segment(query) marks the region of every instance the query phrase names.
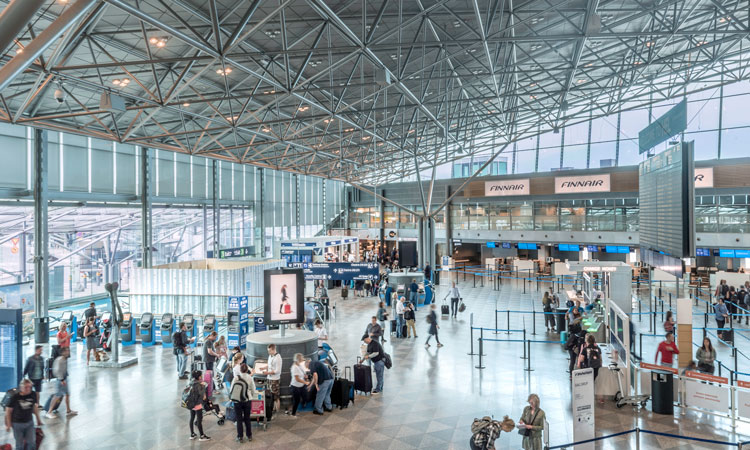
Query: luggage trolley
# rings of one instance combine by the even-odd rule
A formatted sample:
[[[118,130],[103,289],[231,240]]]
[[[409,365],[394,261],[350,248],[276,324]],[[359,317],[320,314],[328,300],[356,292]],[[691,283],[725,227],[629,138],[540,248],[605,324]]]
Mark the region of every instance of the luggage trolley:
[[[267,377],[264,375],[254,375],[253,377],[256,387],[256,394],[251,401],[251,407],[250,416],[251,420],[257,420],[260,426],[262,422],[263,431],[267,430],[268,419],[266,414],[267,402],[266,404]],[[263,359],[256,359],[254,364],[253,373],[256,374],[260,371],[266,369],[268,365],[267,361]]]
[[[621,408],[626,405],[639,406],[644,409],[650,396],[646,394],[633,395],[624,397],[622,394],[623,390],[621,378],[621,368],[615,363],[611,363],[608,368],[616,373],[618,385],[618,390],[614,397],[614,400],[617,408]]]

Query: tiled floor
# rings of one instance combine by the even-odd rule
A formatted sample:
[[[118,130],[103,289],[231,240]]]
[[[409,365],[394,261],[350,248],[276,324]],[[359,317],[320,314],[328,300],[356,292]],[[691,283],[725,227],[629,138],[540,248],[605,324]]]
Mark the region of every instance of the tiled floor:
[[[485,370],[476,370],[477,358],[469,355],[469,317],[473,312],[475,324],[494,327],[493,310],[498,309],[527,310],[540,296],[535,290],[524,295],[519,287],[507,282],[499,292],[489,288],[473,288],[466,282],[461,287],[469,308],[456,319],[440,318],[440,336],[445,348],[423,347],[427,334],[423,308],[417,314],[418,339],[389,339],[386,348],[393,355],[394,367],[386,373],[384,394],[377,396],[356,398],[355,405],[320,417],[304,412],[297,420],[278,415],[266,431],[255,429],[253,443],[236,444],[234,424],[218,426],[214,417],[204,419],[205,431],[214,438],[206,444],[188,440],[187,411],[179,407],[178,401],[182,383],[176,380],[174,356],[158,347],[144,349],[139,346],[126,348],[123,353],[136,352],[140,358],[137,366],[121,370],[86,368],[82,358],[85,354],[81,346],[76,344],[70,367],[73,408],[81,412],[77,417],[47,420],[45,448],[68,449],[153,449],[190,448],[221,449],[230,448],[289,449],[467,449],[471,422],[477,416],[492,415],[497,418],[508,415],[517,421],[529,393],[538,393],[550,424],[552,446],[573,441],[569,379],[566,373],[567,357],[558,344],[534,344],[530,372],[525,371],[521,344],[511,342],[494,342],[486,347]],[[750,426],[742,424],[734,434],[728,420],[691,412],[682,417],[678,408],[674,417],[636,411],[627,407],[619,411],[609,400],[596,406],[597,435],[605,435],[639,426],[651,430],[727,441],[750,440]],[[351,365],[359,351],[359,338],[376,307],[376,299],[351,298],[337,302],[337,313],[329,328],[333,346],[343,365]],[[719,447],[697,443],[689,444],[669,438],[643,436],[640,448],[710,449]],[[626,436],[598,443],[596,448],[635,449],[634,437]],[[520,448],[521,436],[512,433],[501,435],[497,442],[497,449]],[[511,326],[532,328],[528,320],[511,316]],[[536,339],[545,339],[543,322],[538,318]],[[2,432],[0,442],[11,442],[9,434]],[[446,291],[443,287],[437,295],[441,299]]]

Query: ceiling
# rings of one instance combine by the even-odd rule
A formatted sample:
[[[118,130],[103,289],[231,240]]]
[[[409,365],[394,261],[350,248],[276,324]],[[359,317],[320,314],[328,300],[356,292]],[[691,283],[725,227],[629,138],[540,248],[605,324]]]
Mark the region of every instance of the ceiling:
[[[627,108],[633,108],[747,78],[748,10],[737,1],[667,0],[569,0],[389,0],[330,1],[322,0],[59,0],[46,2],[4,52],[0,65],[0,120],[277,169],[370,185],[397,180],[471,154],[500,153],[518,139]],[[105,90],[125,99],[125,110],[102,110],[99,99]],[[5,66],[12,60],[29,59],[26,70],[14,76]],[[65,32],[46,40],[43,30],[60,28]],[[23,48],[43,49],[33,61]],[[74,21],[65,19],[75,7],[80,12]],[[54,91],[65,98],[58,103]]]

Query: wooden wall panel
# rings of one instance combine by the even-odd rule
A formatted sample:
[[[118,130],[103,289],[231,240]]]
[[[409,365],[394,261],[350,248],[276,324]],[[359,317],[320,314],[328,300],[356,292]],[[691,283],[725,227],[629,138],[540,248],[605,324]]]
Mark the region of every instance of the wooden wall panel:
[[[714,188],[720,188],[745,187],[750,186],[750,165],[746,164],[739,164],[737,165],[722,165],[714,167]]]

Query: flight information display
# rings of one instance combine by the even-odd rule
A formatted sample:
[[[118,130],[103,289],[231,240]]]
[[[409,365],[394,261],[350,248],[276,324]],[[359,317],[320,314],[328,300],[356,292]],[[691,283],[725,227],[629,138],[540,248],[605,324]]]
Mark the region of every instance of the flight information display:
[[[641,248],[657,252],[676,258],[680,258],[692,256],[694,230],[693,213],[694,181],[693,141],[675,145],[639,164],[639,236]]]

